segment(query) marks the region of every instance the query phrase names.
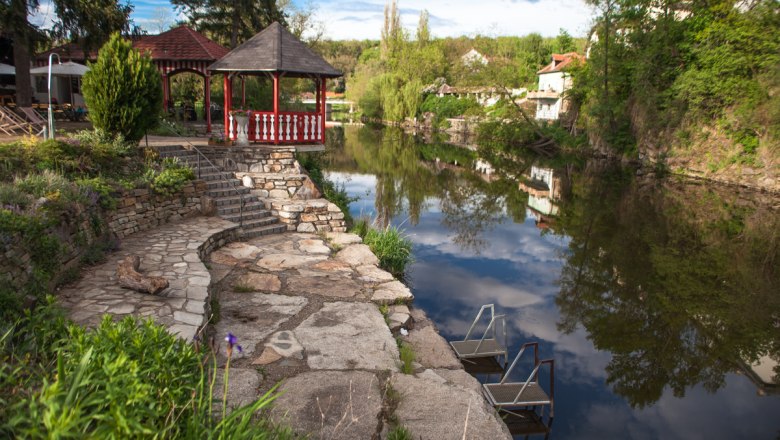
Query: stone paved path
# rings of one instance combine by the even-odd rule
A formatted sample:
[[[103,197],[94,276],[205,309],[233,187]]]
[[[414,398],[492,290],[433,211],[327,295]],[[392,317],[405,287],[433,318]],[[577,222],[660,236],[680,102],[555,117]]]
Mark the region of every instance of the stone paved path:
[[[112,314],[118,319],[127,315],[151,317],[159,324],[166,326],[171,332],[189,340],[206,321],[211,276],[201,260],[210,249],[220,246],[233,239],[238,225],[215,217],[196,217],[126,237],[118,251],[109,254],[105,263],[85,269],[81,274],[81,279],[63,288],[58,295],[58,300],[69,312],[70,318],[77,323],[88,326],[98,325],[104,314]],[[117,264],[128,255],[138,255],[141,259],[140,270],[143,274],[166,277],[171,285],[157,296],[140,293],[120,287],[117,283],[116,270]]]
[[[511,438],[507,429],[481,395],[479,382],[464,372],[449,347],[422,311],[410,308],[411,291],[378,266],[376,256],[353,234],[329,233],[325,236],[295,233],[259,237],[246,242],[235,242],[237,225],[214,217],[199,217],[126,237],[119,250],[111,254],[106,263],[84,270],[80,280],[60,290],[59,299],[75,322],[96,326],[103,314],[147,316],[188,340],[208,321],[214,341],[222,341],[228,331],[236,335],[245,351],[232,359],[228,398],[230,407],[251,403],[279,382],[281,395],[274,402],[270,417],[313,439],[385,439],[395,423],[407,427],[415,439],[492,439]],[[156,297],[120,288],[115,279],[116,264],[129,254],[141,256],[141,272],[168,278],[171,286]],[[412,375],[401,373],[398,344],[402,340],[413,348],[417,357]],[[397,335],[400,328],[409,329],[408,336]],[[217,305],[212,317],[208,300]],[[219,361],[226,362],[223,346]],[[223,390],[218,382],[214,390]]]
[[[236,334],[245,352],[232,360],[228,399],[230,406],[250,402],[279,382],[281,395],[275,400],[271,414],[273,419],[315,439],[384,439],[395,422],[407,427],[415,439],[463,439],[487,439],[510,438],[509,432],[482,397],[479,383],[465,372],[447,344],[420,310],[411,310],[404,304],[413,300],[410,290],[378,266],[376,258],[356,235],[331,232],[326,236],[298,233],[288,233],[229,244],[211,254],[209,264],[220,308],[215,338],[220,342],[228,332]],[[407,341],[418,355],[413,374],[401,374],[397,338]],[[411,330],[407,337],[393,336],[401,326]],[[235,374],[238,378],[239,384],[232,383]]]

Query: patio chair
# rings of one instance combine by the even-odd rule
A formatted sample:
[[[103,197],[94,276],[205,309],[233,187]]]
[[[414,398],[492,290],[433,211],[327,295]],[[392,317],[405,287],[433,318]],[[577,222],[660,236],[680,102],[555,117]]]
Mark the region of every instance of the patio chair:
[[[0,131],[2,131],[8,135],[14,136],[33,132],[36,128],[26,121],[20,116],[8,107],[0,106]]]
[[[554,359],[538,360],[538,342],[532,342],[524,344],[499,383],[483,383],[483,392],[489,403],[498,409],[511,413],[513,409],[523,407],[550,406],[550,418],[554,415]],[[527,379],[523,382],[508,382],[510,375],[527,347],[534,347],[534,367]],[[549,395],[540,385],[538,381],[538,375],[540,368],[543,364],[548,364],[550,369]]]
[[[43,118],[31,107],[20,107],[20,109],[25,116],[28,122],[34,130],[38,130],[37,135],[43,134],[46,129],[48,125],[47,120]]]

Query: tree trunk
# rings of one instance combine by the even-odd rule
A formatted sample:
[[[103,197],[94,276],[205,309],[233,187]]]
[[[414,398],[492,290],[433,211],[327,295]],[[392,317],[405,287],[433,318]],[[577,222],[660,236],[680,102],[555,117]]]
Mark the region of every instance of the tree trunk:
[[[25,0],[12,0],[12,9],[14,16],[15,25],[13,34],[14,44],[14,61],[16,72],[15,78],[16,84],[16,104],[20,107],[30,107],[32,103],[32,92],[30,76],[30,51],[29,49],[30,39],[27,33],[27,6]]]
[[[120,286],[144,293],[148,293],[153,295],[157,294],[169,286],[168,282],[164,277],[149,276],[145,276],[138,272],[140,264],[140,258],[137,256],[129,256],[122,260],[119,264],[116,271],[118,282]]]

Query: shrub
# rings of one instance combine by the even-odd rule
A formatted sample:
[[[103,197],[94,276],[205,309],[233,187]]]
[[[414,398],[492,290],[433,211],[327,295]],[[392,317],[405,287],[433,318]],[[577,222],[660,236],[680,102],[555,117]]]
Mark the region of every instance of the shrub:
[[[86,103],[90,110],[90,118],[96,128],[104,130],[111,135],[121,135],[129,141],[139,141],[145,131],[156,124],[162,105],[161,78],[150,57],[133,49],[130,42],[122,39],[116,32],[101,49],[96,62],[90,64],[90,69],[83,78],[83,92]]]
[[[414,260],[411,253],[412,245],[410,240],[402,235],[401,231],[396,226],[389,226],[382,230],[369,228],[363,237],[364,243],[368,245],[379,260],[381,267],[397,276],[403,276],[406,266]]]
[[[165,159],[162,165],[163,169],[159,173],[151,170],[150,176],[150,187],[157,193],[163,195],[170,196],[180,191],[185,184],[195,178],[195,174],[192,168],[170,159]]]
[[[205,359],[193,345],[171,334],[150,320],[142,321],[128,317],[116,323],[107,315],[98,328],[91,330],[72,324],[65,326],[61,319],[41,321],[34,316],[46,316],[47,310],[38,310],[0,336],[0,347],[4,362],[0,368],[0,382],[3,391],[24,388],[26,392],[15,395],[0,408],[0,434],[24,438],[133,438],[144,437],[167,438],[292,438],[289,430],[270,427],[267,422],[253,420],[254,414],[274,399],[270,392],[251,404],[217,416],[213,409],[213,388],[216,375],[216,362],[211,354]],[[13,373],[33,372],[34,376],[24,379]],[[214,368],[210,372],[203,367],[208,363]],[[29,359],[35,359],[36,363],[27,363]],[[41,383],[39,392],[33,389]]]

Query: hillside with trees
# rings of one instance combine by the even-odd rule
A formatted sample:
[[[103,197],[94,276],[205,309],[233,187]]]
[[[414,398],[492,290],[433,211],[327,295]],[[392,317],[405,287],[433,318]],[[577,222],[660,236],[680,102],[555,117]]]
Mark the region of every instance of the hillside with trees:
[[[776,185],[780,172],[780,15],[780,8],[775,0],[692,2],[664,2],[609,0],[592,0],[600,14],[594,33],[588,63],[575,77],[576,86],[571,96],[581,107],[579,123],[587,129],[593,147],[615,154],[667,162],[670,166],[692,172],[740,180],[748,173],[757,184]]]

